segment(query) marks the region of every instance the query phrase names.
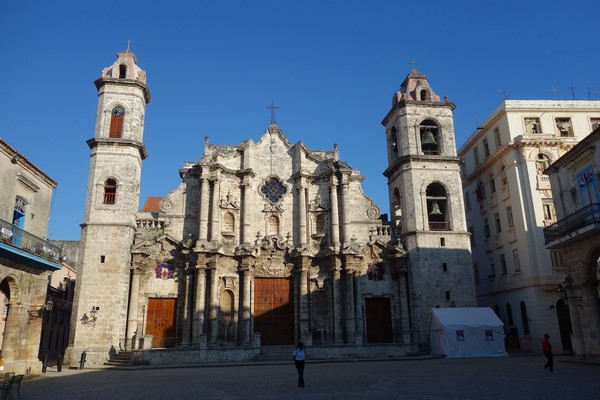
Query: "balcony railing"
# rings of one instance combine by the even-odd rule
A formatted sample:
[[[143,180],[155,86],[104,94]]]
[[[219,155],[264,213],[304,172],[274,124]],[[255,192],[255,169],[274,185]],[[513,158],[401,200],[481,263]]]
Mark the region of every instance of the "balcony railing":
[[[442,222],[430,221],[429,224],[429,230],[432,231],[449,231],[450,229],[450,223],[448,222]]]
[[[61,257],[61,248],[18,227],[6,221],[0,219],[0,241],[15,247],[49,260],[60,263]]]
[[[569,215],[544,229],[545,244],[549,243],[585,227],[596,223],[600,223],[600,203],[593,203]]]

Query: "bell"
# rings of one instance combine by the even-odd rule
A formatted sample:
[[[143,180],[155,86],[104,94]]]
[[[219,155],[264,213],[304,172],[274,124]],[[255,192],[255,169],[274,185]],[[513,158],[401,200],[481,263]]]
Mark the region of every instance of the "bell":
[[[437,147],[437,143],[432,132],[428,130],[423,134],[422,139],[422,147],[425,149],[436,149]]]
[[[437,201],[433,201],[431,211],[429,214],[429,216],[443,216],[443,214],[440,209],[438,204]]]

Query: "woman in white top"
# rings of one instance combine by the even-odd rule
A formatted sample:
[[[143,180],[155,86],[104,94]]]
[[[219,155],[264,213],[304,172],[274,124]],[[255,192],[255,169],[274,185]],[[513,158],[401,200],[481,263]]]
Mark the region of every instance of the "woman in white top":
[[[302,342],[298,342],[297,346],[293,353],[293,359],[295,363],[296,368],[298,372],[298,387],[304,387],[304,379],[303,375],[305,363],[305,355],[304,346]]]

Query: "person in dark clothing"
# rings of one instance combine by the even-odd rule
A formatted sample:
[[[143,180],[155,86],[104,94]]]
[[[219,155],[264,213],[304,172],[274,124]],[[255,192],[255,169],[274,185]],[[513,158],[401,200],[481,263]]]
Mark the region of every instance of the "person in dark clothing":
[[[299,342],[296,347],[293,353],[293,359],[295,363],[295,366],[298,372],[298,387],[304,387],[304,377],[303,377],[305,362],[305,353],[303,343]]]
[[[550,336],[548,334],[544,334],[544,336],[542,342],[542,347],[545,357],[546,355],[547,360],[546,364],[544,366],[545,369],[549,369],[550,372],[554,372],[553,369],[553,359],[552,346],[549,340]]]

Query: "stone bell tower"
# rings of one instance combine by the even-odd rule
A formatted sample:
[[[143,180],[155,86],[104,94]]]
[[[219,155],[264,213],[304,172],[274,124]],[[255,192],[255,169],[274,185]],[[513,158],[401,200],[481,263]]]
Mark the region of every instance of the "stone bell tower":
[[[77,364],[83,351],[87,353],[87,362],[101,365],[108,357],[112,345],[119,350],[119,341],[125,339],[131,263],[130,248],[133,242],[139,199],[142,161],[148,156],[143,141],[144,119],[147,105],[150,101],[145,72],[139,68],[135,55],[128,49],[118,53],[116,62],[102,70],[101,76],[94,82],[98,92],[98,104],[94,137],[86,141],[91,150],[84,220],[81,233],[82,265],[78,272],[68,348],[65,355],[66,364]]]
[[[392,99],[392,107],[381,123],[386,127],[388,166],[384,174],[388,179],[391,219],[397,230],[399,238],[408,254],[413,326],[421,336],[421,342],[428,340],[428,323],[432,307],[476,307],[476,296],[473,279],[470,240],[466,225],[460,172],[461,158],[457,157],[452,113],[456,106],[445,98],[442,102],[430,86],[426,76],[413,69],[408,75]]]

